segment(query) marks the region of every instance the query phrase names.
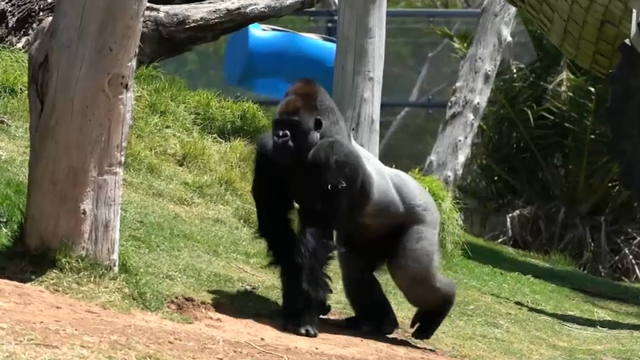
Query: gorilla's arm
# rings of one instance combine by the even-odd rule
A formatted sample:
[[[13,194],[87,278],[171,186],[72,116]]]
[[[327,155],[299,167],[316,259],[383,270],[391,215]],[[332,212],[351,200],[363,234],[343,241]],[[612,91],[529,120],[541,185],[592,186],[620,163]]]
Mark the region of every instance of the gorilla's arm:
[[[290,213],[294,206],[294,202],[288,182],[287,173],[282,166],[271,159],[271,134],[266,134],[259,139],[257,143],[252,194],[256,206],[259,236],[265,239],[272,258],[272,264],[280,267],[280,274],[283,300],[282,309],[286,329],[305,336],[317,336],[317,319],[319,315],[326,315],[330,310],[327,304],[327,294],[331,292],[324,268],[333,249],[330,244],[322,241],[322,235],[312,231],[304,233],[303,237],[299,238],[291,226]]]
[[[430,193],[407,174],[395,169],[387,168],[388,175],[410,221],[414,223],[401,237],[395,258],[390,259],[387,265],[392,278],[409,302],[418,308],[413,318],[410,327],[416,327],[412,335],[415,339],[430,339],[448,315],[454,304],[456,296],[456,285],[452,280],[439,273],[440,248],[439,237],[440,213]]]
[[[279,165],[270,158],[271,144],[271,134],[265,134],[259,138],[255,155],[254,176],[251,192],[255,202],[258,226],[258,235],[266,240],[269,251],[273,257],[272,262],[279,267],[287,266],[292,262],[294,249],[296,242],[296,235],[291,226],[289,215],[294,206],[293,198],[286,185],[287,180]]]
[[[303,260],[302,255],[307,252],[302,248],[305,243],[299,240],[291,225],[290,213],[294,206],[293,198],[287,186],[286,173],[279,164],[273,161],[270,156],[271,150],[271,133],[263,136],[258,140],[255,159],[254,177],[252,187],[252,194],[256,207],[258,227],[258,235],[266,241],[269,252],[272,258],[271,264],[279,266],[283,301],[282,308],[286,328],[295,327],[305,335],[310,330],[301,328],[309,311],[308,309],[313,308],[311,296],[303,287]]]

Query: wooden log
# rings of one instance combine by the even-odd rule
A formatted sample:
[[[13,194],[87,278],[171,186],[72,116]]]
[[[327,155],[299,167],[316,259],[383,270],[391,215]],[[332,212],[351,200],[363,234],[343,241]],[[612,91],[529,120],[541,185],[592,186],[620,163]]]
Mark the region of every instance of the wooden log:
[[[218,40],[222,36],[236,31],[255,22],[286,15],[295,11],[314,7],[317,0],[211,0],[184,4],[189,0],[179,1],[166,0],[173,5],[162,5],[148,4],[144,13],[143,29],[138,56],[139,64],[147,64],[176,56],[191,50],[196,46]],[[52,0],[0,0],[0,43],[25,49],[29,47],[29,36],[40,23],[53,14],[56,2]]]

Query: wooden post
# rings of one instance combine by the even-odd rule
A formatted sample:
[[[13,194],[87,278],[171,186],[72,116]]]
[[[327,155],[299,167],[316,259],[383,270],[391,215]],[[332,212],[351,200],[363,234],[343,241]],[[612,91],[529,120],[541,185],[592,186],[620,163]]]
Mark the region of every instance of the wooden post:
[[[512,41],[510,35],[516,13],[516,9],[504,0],[485,0],[482,9],[478,27],[471,48],[461,65],[458,80],[455,85],[453,94],[447,106],[446,119],[440,127],[438,137],[425,166],[424,173],[434,175],[451,187],[455,187],[462,174],[463,169],[471,150],[473,140],[489,97],[496,74],[502,58],[503,48]]]
[[[64,239],[72,245],[76,253],[85,255],[117,271],[118,262],[120,214],[125,146],[127,141],[133,106],[133,81],[137,52],[141,31],[141,19],[147,0],[58,0],[54,17],[44,21],[34,33],[28,61],[29,71],[30,138],[31,142],[30,152],[25,233],[25,243],[31,249],[56,249]]]
[[[387,0],[350,0],[338,2],[337,45],[334,72],[333,98],[344,117],[356,141],[362,146],[376,156],[378,156],[379,140],[379,124],[385,49]]]

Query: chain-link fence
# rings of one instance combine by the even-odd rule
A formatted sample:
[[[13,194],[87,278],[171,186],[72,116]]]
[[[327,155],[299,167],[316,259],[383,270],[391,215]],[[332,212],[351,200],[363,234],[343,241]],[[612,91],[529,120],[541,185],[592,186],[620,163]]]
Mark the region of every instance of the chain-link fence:
[[[381,111],[380,158],[384,163],[406,170],[423,165],[431,150],[440,124],[444,120],[446,106],[457,78],[461,57],[455,45],[436,32],[448,31],[461,38],[473,36],[478,22],[479,10],[469,9],[446,10],[438,9],[389,9],[387,13],[385,55]],[[217,42],[200,46],[189,53],[163,61],[160,65],[165,71],[183,78],[191,88],[204,88],[220,91],[224,96],[250,98],[260,103],[269,112],[279,99],[266,99],[226,84],[223,75],[224,47],[228,38],[224,37]],[[305,10],[280,18],[267,20],[263,23],[302,32],[320,34],[334,37],[336,32],[337,12],[332,10]],[[505,56],[527,64],[535,59],[535,54],[524,28],[518,22],[513,32],[514,43]]]

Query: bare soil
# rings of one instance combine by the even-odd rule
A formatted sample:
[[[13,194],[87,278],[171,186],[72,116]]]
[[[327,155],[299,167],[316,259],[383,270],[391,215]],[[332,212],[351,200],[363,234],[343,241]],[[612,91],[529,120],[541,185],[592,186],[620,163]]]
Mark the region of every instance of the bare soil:
[[[169,309],[195,319],[189,324],[175,322],[154,314],[138,311],[123,313],[75,300],[65,296],[48,292],[41,288],[0,279],[0,359],[230,359],[312,359],[316,360],[335,359],[407,359],[447,360],[448,358],[428,347],[415,345],[405,339],[389,337],[381,339],[366,339],[337,331],[334,325],[323,324],[322,333],[316,338],[306,338],[282,332],[276,326],[265,321],[235,318],[216,312],[210,304],[187,298],[177,299],[166,305]],[[327,331],[327,327],[334,327],[332,331]]]

